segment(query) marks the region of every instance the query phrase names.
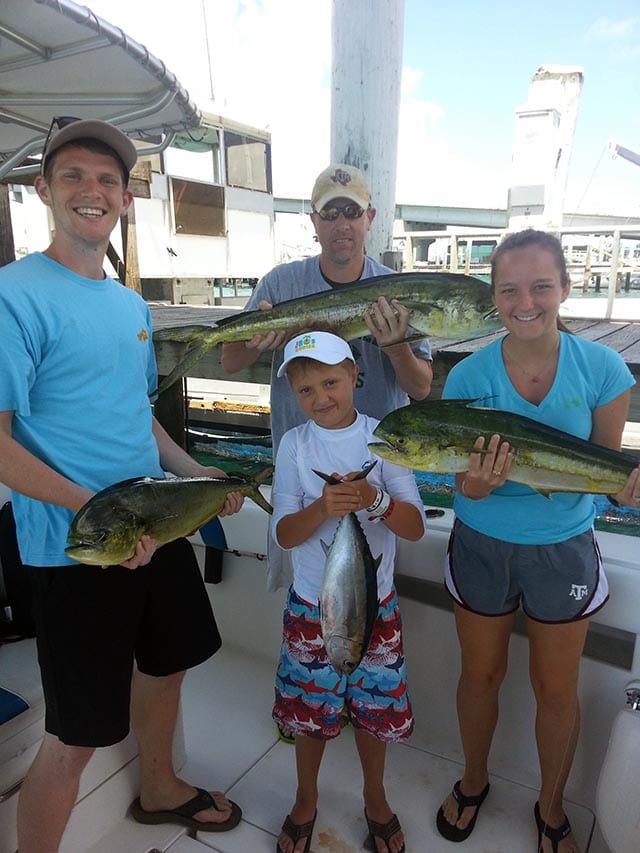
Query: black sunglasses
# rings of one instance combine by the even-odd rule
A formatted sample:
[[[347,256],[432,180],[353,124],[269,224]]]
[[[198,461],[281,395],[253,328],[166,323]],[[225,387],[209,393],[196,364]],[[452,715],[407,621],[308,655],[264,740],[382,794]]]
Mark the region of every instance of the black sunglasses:
[[[40,168],[41,173],[43,175],[46,158],[48,146],[54,133],[54,127],[57,130],[61,130],[65,127],[81,119],[71,116],[64,116],[56,117],[54,116],[49,127],[45,140],[42,152]]]
[[[341,212],[347,220],[353,220],[362,217],[365,209],[354,203],[349,203],[342,206],[333,205],[325,207],[317,212],[318,216],[324,221],[335,221],[339,216]]]

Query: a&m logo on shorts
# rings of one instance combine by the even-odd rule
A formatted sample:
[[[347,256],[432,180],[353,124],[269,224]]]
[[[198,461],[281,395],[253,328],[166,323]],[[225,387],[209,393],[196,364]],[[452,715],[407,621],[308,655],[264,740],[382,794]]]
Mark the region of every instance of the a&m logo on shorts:
[[[572,584],[570,593],[568,594],[572,597],[579,601],[586,597],[588,593],[588,589],[587,585]]]

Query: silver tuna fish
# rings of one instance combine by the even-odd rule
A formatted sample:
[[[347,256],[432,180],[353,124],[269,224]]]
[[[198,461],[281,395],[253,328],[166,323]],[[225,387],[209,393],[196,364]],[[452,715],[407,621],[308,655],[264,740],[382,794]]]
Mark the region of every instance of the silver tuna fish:
[[[361,524],[354,513],[349,513],[341,518],[330,546],[322,542],[326,557],[319,606],[322,635],[330,662],[339,676],[351,674],[360,663],[368,647],[378,609],[377,572],[381,557],[373,558]],[[314,472],[333,485],[339,482],[326,474]],[[360,475],[364,478],[376,463],[374,463]]]

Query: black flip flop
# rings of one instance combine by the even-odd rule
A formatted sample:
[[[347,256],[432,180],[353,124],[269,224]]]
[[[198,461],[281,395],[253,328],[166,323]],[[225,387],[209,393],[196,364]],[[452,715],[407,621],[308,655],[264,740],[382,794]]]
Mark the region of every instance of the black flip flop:
[[[552,844],[552,853],[558,853],[558,848],[559,842],[565,838],[571,833],[572,829],[566,814],[564,822],[560,827],[555,828],[550,826],[543,820],[541,816],[538,802],[535,802],[534,815],[537,827],[538,833],[537,853],[541,851],[543,836],[550,840]]]
[[[317,815],[317,810],[312,820],[303,824],[295,824],[288,814],[282,826],[282,830],[289,838],[294,843],[294,848],[299,839],[307,837],[303,853],[309,853],[311,845],[311,841],[314,827]],[[276,853],[282,853],[282,847],[277,842],[276,847]]]
[[[376,853],[377,849],[375,838],[379,838],[384,841],[389,851],[389,840],[396,834],[401,831],[401,826],[395,813],[386,824],[377,823],[369,818],[365,809],[365,817],[367,824],[369,834],[364,845],[365,849],[372,851]],[[405,853],[405,843],[400,849],[399,853]]]
[[[458,805],[458,810],[456,822],[459,820],[465,808],[475,806],[476,810],[469,824],[463,829],[459,828],[454,824],[449,823],[446,818],[442,807],[438,810],[436,822],[438,831],[441,835],[448,840],[454,842],[461,842],[467,839],[473,830],[481,807],[490,789],[490,784],[488,783],[479,795],[471,796],[464,795],[461,791],[460,786],[460,779],[455,784],[452,790],[452,794]]]
[[[200,788],[196,788],[197,794],[190,800],[172,810],[150,811],[143,809],[140,803],[140,798],[136,798],[130,807],[131,816],[139,823],[153,825],[167,823],[175,823],[197,831],[210,832],[224,832],[235,828],[241,820],[242,812],[239,806],[230,800],[231,813],[228,819],[222,822],[204,821],[197,820],[193,816],[199,812],[212,807],[219,811],[223,811],[217,804],[209,792]]]

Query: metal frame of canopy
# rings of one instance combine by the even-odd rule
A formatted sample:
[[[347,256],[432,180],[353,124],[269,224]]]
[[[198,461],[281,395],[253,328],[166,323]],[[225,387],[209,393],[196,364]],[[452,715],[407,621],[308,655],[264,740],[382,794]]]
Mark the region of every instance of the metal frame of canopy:
[[[17,178],[38,171],[39,162],[29,162],[28,157],[41,152],[53,115],[76,115],[82,118],[99,118],[115,124],[134,139],[144,141],[143,154],[158,153],[170,145],[177,131],[197,126],[201,118],[200,112],[174,74],[142,45],[131,38],[121,29],[107,22],[87,8],[69,0],[2,0],[0,7],[0,179]]]

